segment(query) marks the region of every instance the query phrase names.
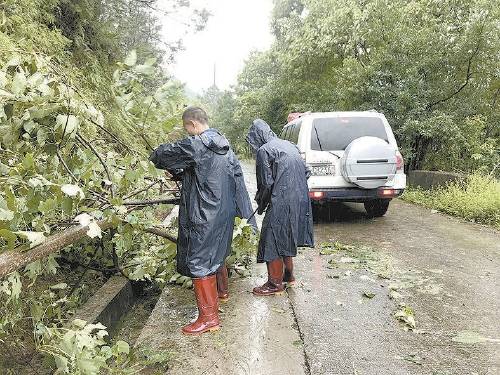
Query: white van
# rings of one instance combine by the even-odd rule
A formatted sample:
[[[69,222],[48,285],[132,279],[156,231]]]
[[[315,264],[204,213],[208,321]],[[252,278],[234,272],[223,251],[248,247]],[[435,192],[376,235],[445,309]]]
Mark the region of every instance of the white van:
[[[284,126],[281,137],[297,145],[312,174],[308,181],[311,200],[317,204],[327,204],[332,201],[363,202],[368,215],[372,217],[380,217],[386,213],[391,199],[402,194],[406,186],[406,176],[404,172],[404,163],[391,128],[384,115],[375,111],[364,112],[344,112],[310,113],[302,114]]]

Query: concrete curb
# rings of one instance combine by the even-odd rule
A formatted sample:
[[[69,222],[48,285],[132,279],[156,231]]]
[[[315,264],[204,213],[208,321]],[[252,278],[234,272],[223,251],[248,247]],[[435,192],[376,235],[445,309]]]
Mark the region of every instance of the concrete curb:
[[[100,322],[108,328],[109,335],[112,336],[114,329],[124,314],[128,312],[135,302],[136,298],[133,292],[131,282],[127,279],[121,276],[112,276],[84,305],[80,307],[74,317],[74,319],[82,319],[89,323],[95,323]]]

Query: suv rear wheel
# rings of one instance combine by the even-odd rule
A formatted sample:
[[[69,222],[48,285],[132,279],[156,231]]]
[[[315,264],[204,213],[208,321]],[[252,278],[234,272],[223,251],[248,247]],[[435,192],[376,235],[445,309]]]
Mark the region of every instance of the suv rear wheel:
[[[375,199],[377,200],[373,200],[365,202],[364,203],[365,210],[366,210],[369,217],[381,217],[385,215],[388,209],[390,201],[390,199]]]

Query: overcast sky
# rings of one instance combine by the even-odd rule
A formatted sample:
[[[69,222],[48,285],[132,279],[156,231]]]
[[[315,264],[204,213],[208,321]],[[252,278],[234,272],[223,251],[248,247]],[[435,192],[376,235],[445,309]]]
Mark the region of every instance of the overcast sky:
[[[252,50],[263,50],[270,46],[272,39],[269,24],[272,7],[272,0],[191,0],[192,4],[207,8],[212,14],[208,21],[206,28],[202,31],[188,36],[183,39],[185,50],[177,55],[176,64],[169,69],[177,78],[186,83],[188,88],[198,93],[212,85],[214,65],[216,65],[216,83],[219,88],[224,89],[235,83],[238,74],[244,66],[244,61]],[[165,39],[170,41],[175,34],[175,29],[180,30],[183,25],[175,25],[175,21],[168,18],[163,18]]]

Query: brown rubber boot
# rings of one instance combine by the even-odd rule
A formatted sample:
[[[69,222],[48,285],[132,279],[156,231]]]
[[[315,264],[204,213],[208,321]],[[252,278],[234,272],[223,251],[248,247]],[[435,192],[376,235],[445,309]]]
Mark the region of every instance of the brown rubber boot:
[[[261,286],[253,289],[253,294],[259,296],[279,295],[283,294],[284,290],[283,283],[283,258],[279,258],[267,263],[268,275],[268,281]]]
[[[218,270],[216,274],[217,284],[218,297],[220,302],[227,302],[229,298],[228,291],[228,270],[225,264],[223,264]]]
[[[193,279],[194,290],[196,298],[199,315],[196,321],[182,328],[183,335],[198,335],[210,331],[215,331],[220,328],[219,324],[218,307],[217,284],[215,275],[211,275],[206,277]]]
[[[293,286],[295,283],[295,278],[293,272],[293,257],[283,257],[284,267],[284,271],[283,282],[287,284],[287,286]]]

